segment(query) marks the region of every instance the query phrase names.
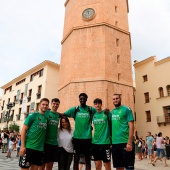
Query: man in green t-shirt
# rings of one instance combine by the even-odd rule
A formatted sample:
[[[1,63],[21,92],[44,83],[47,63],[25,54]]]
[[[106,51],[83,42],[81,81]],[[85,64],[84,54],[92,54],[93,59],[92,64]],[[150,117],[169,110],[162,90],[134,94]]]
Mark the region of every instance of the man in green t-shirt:
[[[44,169],[48,170],[52,170],[53,166],[53,163],[58,161],[58,143],[57,139],[58,133],[58,125],[60,116],[57,111],[59,107],[60,103],[60,100],[57,98],[53,98],[51,102],[51,110],[46,111],[45,116],[47,119],[47,127],[44,145],[44,158],[43,162],[44,164],[38,169],[40,170],[44,170]]]
[[[104,112],[102,109],[102,100],[98,98],[94,100],[94,105],[97,111],[93,116],[92,120],[94,127],[94,134],[92,140],[92,149],[91,149],[95,164],[97,170],[101,170],[102,168],[102,160],[104,163],[105,169],[107,170],[111,170],[110,157],[110,147],[111,143],[110,134],[110,127],[109,126],[111,122],[110,121],[110,116],[104,113]]]
[[[122,105],[121,104],[121,98],[120,94],[114,94],[113,97],[113,103],[115,107],[111,112],[112,133],[112,148],[113,166],[118,170],[124,170],[125,167],[126,169],[127,170],[132,170],[134,169],[134,165],[135,155],[133,144],[134,124],[134,120],[133,116],[132,111],[129,107]]]
[[[73,141],[75,153],[74,156],[74,170],[78,170],[78,166],[80,157],[80,155],[84,155],[85,156],[86,164],[86,170],[90,170],[91,168],[90,157],[90,153],[92,137],[92,126],[91,128],[92,120],[92,116],[96,111],[96,109],[92,107],[87,106],[86,104],[88,96],[84,93],[81,93],[79,96],[80,106],[71,108],[64,113],[67,117],[71,117],[74,118],[75,122],[75,126],[73,136]]]
[[[49,100],[46,98],[42,98],[39,105],[39,111],[34,113],[29,114],[24,123],[21,133],[21,139],[20,158],[19,165],[21,168],[21,170],[29,169],[31,166],[31,169],[38,170],[38,166],[42,165],[43,161],[44,142],[45,138],[46,131],[47,125],[47,120],[45,116],[44,115],[49,106]]]

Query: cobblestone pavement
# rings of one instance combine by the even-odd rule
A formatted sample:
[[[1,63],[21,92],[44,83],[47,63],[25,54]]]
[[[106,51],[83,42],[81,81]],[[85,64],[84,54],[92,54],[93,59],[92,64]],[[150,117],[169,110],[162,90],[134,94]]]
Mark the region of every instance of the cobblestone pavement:
[[[6,153],[2,153],[1,149],[0,152],[0,170],[18,170],[20,169],[18,165],[18,157],[16,157],[16,151],[12,152],[12,157],[10,158],[6,158]],[[153,167],[152,164],[148,164],[148,159],[145,159],[141,161],[138,161],[136,157],[135,169],[138,170],[170,170],[170,160],[167,160],[167,164],[169,165],[168,167],[164,167],[164,165],[163,161],[159,161],[159,160],[157,161],[156,166]],[[56,170],[58,169],[57,164],[58,163],[55,163],[53,169]],[[95,170],[93,161],[92,164],[92,170]],[[114,168],[111,169],[115,170]],[[103,170],[105,169],[103,168],[102,168]],[[72,166],[71,169],[72,170]]]

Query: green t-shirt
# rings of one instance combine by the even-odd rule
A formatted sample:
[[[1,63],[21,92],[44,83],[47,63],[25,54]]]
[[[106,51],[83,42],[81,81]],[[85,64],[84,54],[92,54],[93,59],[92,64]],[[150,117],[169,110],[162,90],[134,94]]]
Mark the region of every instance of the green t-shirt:
[[[109,118],[110,116],[105,114],[104,111],[100,111],[102,112],[96,112],[94,115],[92,121],[93,119],[94,130],[94,134],[92,139],[92,143],[95,144],[110,144],[110,139],[109,124],[110,118]]]
[[[33,150],[43,151],[44,149],[44,142],[46,133],[47,125],[47,121],[46,117],[38,112],[34,112],[36,113],[29,114],[24,123],[26,125],[30,128],[27,130],[25,144],[26,148],[35,149]]]
[[[88,105],[83,108],[84,107],[79,106],[79,110],[76,114],[76,117],[75,115],[76,107],[73,107],[68,110],[64,113],[67,117],[70,117],[75,118],[75,126],[74,130],[73,137],[79,139],[88,139],[92,138],[92,134],[91,121],[89,109]],[[96,109],[92,107],[92,114],[93,116],[96,111]]]
[[[58,133],[58,126],[60,115],[57,113],[55,113],[51,111],[47,111],[45,114],[45,116],[47,119],[47,127],[45,139],[45,143],[53,145],[58,145],[57,137]]]
[[[112,115],[111,113],[112,130],[112,144],[126,143],[128,142],[129,134],[129,127],[128,122],[130,122],[134,121],[133,114],[132,115],[132,110],[128,107],[121,105],[123,106],[117,107],[119,108],[115,108],[111,111]]]

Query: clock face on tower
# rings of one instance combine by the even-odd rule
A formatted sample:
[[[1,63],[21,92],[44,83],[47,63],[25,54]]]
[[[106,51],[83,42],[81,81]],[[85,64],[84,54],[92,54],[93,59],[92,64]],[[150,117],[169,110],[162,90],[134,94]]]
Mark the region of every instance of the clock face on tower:
[[[88,8],[84,10],[82,14],[83,19],[86,20],[91,20],[95,17],[95,13],[94,9],[90,8]]]

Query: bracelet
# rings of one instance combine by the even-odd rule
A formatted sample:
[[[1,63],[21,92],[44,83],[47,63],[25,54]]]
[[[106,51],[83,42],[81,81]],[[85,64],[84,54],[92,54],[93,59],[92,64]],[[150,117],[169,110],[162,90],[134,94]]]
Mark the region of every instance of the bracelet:
[[[133,146],[131,144],[127,143],[128,145]]]

